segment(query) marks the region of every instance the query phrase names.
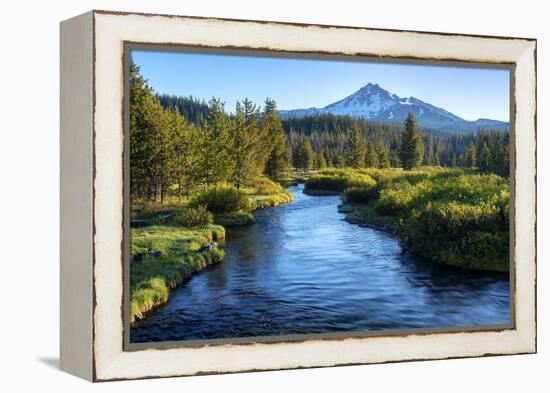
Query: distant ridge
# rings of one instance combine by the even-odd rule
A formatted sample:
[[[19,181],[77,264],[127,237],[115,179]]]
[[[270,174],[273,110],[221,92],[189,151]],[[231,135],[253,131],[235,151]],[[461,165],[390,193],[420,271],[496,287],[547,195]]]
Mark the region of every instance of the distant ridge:
[[[281,118],[300,117],[318,114],[330,113],[336,115],[346,115],[357,118],[363,118],[374,121],[387,122],[403,122],[409,112],[412,112],[421,126],[428,128],[454,132],[458,131],[467,132],[476,131],[481,128],[488,128],[505,130],[509,129],[509,123],[501,121],[481,118],[474,121],[465,120],[444,109],[418,99],[414,97],[402,98],[385,90],[377,84],[368,83],[353,94],[338,101],[321,108],[311,108],[279,111]]]

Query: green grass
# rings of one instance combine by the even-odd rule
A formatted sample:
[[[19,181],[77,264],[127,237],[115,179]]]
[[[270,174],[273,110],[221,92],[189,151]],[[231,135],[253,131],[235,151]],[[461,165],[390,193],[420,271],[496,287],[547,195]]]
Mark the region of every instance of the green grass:
[[[255,223],[255,218],[251,213],[247,212],[232,212],[234,213],[219,214],[215,216],[214,220],[215,224],[221,225],[225,227],[234,226],[250,225]]]
[[[252,200],[254,201],[255,205],[258,209],[278,206],[282,204],[289,203],[293,199],[291,193],[286,190],[282,190],[281,192],[275,194],[269,195],[255,195],[251,196]]]
[[[182,198],[180,202],[176,196],[165,196],[165,203],[139,200],[132,201],[130,219],[151,220],[154,224],[169,225],[171,220],[162,220],[157,218],[163,214],[184,211],[189,207],[196,210],[200,207],[204,207],[210,212],[216,215],[240,212],[250,212],[256,209],[278,206],[292,201],[292,194],[280,184],[263,176],[255,180],[253,185],[236,190],[233,186],[226,183],[216,184],[206,189],[202,186],[196,186],[193,190],[189,199]]]
[[[130,295],[130,317],[132,322],[143,317],[148,312],[167,301],[170,289],[174,288],[193,274],[204,269],[208,265],[222,262],[224,255],[223,249],[218,248],[205,252],[199,252],[200,248],[213,240],[218,241],[225,239],[225,230],[222,226],[210,224],[210,225],[188,228],[182,228],[167,226],[153,226],[141,228],[132,228],[131,233]],[[161,255],[158,259],[148,255],[148,251],[161,251]]]
[[[509,180],[493,174],[479,174],[471,170],[427,167],[412,171],[404,171],[397,169],[346,169],[321,171],[306,182],[306,188],[321,189],[341,192],[345,203],[339,208],[349,222],[373,226],[399,234],[410,251],[434,261],[469,270],[509,271]],[[366,175],[374,181],[365,181]]]
[[[344,203],[337,208],[340,213],[346,214],[346,221],[347,221],[353,224],[367,225],[393,233],[397,232],[399,225],[398,217],[394,216],[385,216],[380,214],[376,209],[376,205],[373,203],[368,204],[354,203]]]

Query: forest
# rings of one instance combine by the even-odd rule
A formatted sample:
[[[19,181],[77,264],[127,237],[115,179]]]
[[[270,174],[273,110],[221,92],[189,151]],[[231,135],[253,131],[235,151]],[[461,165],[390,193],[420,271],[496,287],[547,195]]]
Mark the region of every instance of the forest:
[[[361,166],[378,168],[401,167],[398,155],[402,123],[385,123],[371,122],[365,119],[355,119],[349,116],[335,115],[329,113],[293,118],[281,119],[287,142],[288,156],[291,166],[298,169],[315,170],[331,167],[340,168],[347,167],[346,152],[349,146],[349,131],[354,124],[359,129],[365,142],[365,163]],[[422,129],[423,155],[421,165],[428,166],[459,167],[476,167],[484,173],[491,172],[505,177],[509,176],[509,132],[500,130],[481,129],[474,133],[458,133],[451,130],[442,130]],[[197,127],[203,127],[209,112],[209,104],[192,96],[188,97],[174,96],[164,94],[157,96],[163,107],[169,109],[177,108],[187,121]]]

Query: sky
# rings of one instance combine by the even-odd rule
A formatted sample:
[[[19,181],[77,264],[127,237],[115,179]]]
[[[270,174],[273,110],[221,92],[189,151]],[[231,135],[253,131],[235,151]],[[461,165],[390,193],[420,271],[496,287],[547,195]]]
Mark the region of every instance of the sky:
[[[280,109],[320,108],[346,97],[368,83],[378,84],[383,88],[401,97],[414,97],[447,110],[467,120],[482,118],[509,121],[509,71],[504,69],[385,63],[380,62],[328,60],[181,52],[133,50],[131,54],[133,63],[139,66],[142,74],[156,92],[186,96],[192,95],[207,101],[213,97],[220,97],[226,104],[226,110],[233,112],[237,100],[247,99],[262,105],[266,97],[274,99]]]

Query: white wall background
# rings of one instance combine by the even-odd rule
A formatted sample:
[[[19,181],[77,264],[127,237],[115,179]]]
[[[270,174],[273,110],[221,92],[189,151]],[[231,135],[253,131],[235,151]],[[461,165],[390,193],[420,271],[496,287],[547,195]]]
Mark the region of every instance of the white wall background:
[[[508,392],[528,391],[537,392],[548,388],[550,342],[547,338],[549,311],[548,268],[544,266],[548,258],[548,205],[539,197],[538,311],[539,355],[532,355],[333,368],[110,383],[92,385],[57,370],[58,364],[58,299],[59,133],[59,87],[59,21],[93,9],[100,9],[359,26],[538,38],[538,166],[539,196],[549,193],[548,175],[549,131],[547,125],[548,79],[544,71],[550,67],[548,13],[542,1],[428,1],[418,0],[366,1],[323,1],[274,0],[270,1],[222,0],[178,1],[163,0],[41,1],[18,0],[3,3],[0,13],[1,44],[0,67],[0,305],[0,390],[6,392],[30,389],[113,392],[123,390],[138,392],[154,389],[212,392],[374,391],[470,392],[483,391]]]

